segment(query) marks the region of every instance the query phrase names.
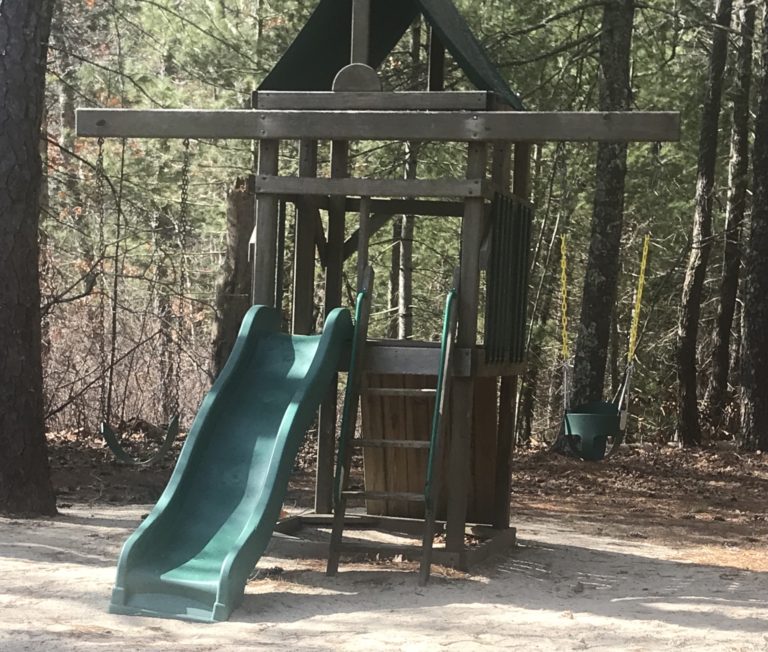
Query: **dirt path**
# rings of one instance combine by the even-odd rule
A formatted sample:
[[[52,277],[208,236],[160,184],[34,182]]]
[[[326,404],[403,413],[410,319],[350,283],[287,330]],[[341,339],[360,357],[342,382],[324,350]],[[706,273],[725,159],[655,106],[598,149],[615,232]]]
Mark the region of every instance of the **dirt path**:
[[[608,537],[606,524],[576,515],[541,514],[532,509],[516,516],[521,546],[468,575],[439,570],[429,588],[418,589],[412,563],[344,566],[338,578],[325,578],[322,561],[293,561],[274,556],[264,558],[259,567],[284,569],[277,577],[250,582],[245,601],[229,622],[212,626],[105,614],[120,545],[147,507],[74,505],[49,522],[0,519],[0,651],[180,650],[400,650],[404,651],[525,649],[530,650],[703,650],[768,650],[768,572],[752,571],[728,564],[692,563],[718,547],[682,539],[675,544],[635,539],[625,530]]]

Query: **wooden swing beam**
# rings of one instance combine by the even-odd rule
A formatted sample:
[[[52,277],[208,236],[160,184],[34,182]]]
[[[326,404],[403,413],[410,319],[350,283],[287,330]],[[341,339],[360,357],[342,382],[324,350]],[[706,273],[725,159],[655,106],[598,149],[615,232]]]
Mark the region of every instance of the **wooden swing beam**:
[[[77,135],[86,137],[246,139],[250,140],[303,139],[356,140],[423,140],[449,142],[500,142],[534,143],[549,141],[622,141],[653,142],[678,140],[680,136],[680,117],[676,112],[502,112],[486,111],[464,112],[436,111],[312,111],[268,110],[78,109],[77,114]]]

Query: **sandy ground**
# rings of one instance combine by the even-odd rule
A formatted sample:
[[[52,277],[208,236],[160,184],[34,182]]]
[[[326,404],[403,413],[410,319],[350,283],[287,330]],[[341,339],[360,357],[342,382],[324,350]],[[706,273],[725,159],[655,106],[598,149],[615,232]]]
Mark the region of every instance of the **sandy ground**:
[[[280,558],[279,545],[259,563],[262,569],[282,568],[282,573],[249,583],[244,603],[227,623],[208,625],[106,614],[119,546],[148,507],[72,505],[54,520],[25,521],[0,519],[0,651],[25,650],[308,650],[401,651],[526,649],[531,650],[768,650],[768,574],[719,561],[717,566],[690,561],[707,557],[700,548],[606,536],[584,521],[531,514],[515,517],[521,545],[468,574],[437,569],[430,587],[418,588],[413,563],[344,564],[338,577],[326,578],[323,561]]]

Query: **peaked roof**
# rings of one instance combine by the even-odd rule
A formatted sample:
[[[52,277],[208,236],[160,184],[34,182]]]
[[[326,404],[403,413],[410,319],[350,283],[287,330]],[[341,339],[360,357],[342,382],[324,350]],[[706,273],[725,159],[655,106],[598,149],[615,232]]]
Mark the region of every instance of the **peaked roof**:
[[[471,82],[480,90],[493,91],[511,106],[519,110],[524,108],[520,99],[512,90],[488,56],[462,16],[451,0],[374,0],[371,4],[370,63],[375,69],[383,62],[418,15],[422,13]],[[348,63],[351,46],[351,24],[352,0],[321,0],[306,24],[280,60],[259,86],[259,90],[330,91],[335,74]]]

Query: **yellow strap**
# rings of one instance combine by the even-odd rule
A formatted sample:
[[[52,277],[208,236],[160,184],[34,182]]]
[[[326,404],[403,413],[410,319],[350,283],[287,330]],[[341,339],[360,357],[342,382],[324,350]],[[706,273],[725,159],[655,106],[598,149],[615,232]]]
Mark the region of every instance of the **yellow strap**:
[[[568,318],[567,269],[567,239],[565,235],[560,235],[561,245],[561,316],[562,338],[562,360],[566,362],[569,358],[568,331]]]
[[[630,340],[628,352],[628,363],[630,364],[634,361],[637,345],[637,340],[639,325],[641,306],[646,274],[650,242],[650,236],[646,235],[644,239],[643,251],[634,308],[630,336]]]

